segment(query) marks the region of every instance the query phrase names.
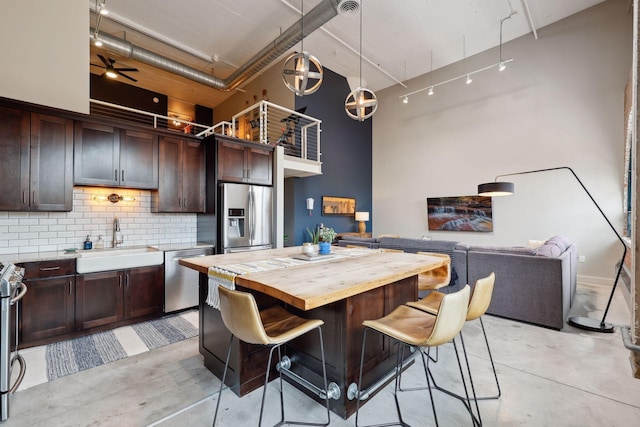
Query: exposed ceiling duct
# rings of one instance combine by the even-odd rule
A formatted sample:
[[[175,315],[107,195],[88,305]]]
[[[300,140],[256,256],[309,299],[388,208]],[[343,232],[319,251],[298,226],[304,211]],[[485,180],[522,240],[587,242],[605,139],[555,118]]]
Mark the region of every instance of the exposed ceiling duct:
[[[325,24],[338,14],[338,0],[324,0],[266,46],[226,79],[219,79],[211,75],[131,43],[126,40],[103,33],[99,33],[98,38],[102,42],[105,49],[122,56],[133,59],[154,67],[180,76],[210,87],[224,91],[233,90],[276,60],[299,42],[302,38],[307,36]],[[90,28],[90,38],[94,38],[96,29]],[[304,34],[302,34],[301,20],[304,19]]]

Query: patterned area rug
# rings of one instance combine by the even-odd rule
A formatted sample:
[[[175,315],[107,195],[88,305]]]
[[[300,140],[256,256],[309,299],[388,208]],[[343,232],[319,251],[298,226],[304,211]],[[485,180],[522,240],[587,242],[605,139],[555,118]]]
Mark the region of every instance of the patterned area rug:
[[[111,330],[52,344],[46,346],[46,373],[48,381],[128,357],[130,354],[125,350],[126,345],[121,342],[117,331]],[[137,324],[130,326],[142,343],[150,350],[197,336],[199,329],[179,314],[167,317]]]

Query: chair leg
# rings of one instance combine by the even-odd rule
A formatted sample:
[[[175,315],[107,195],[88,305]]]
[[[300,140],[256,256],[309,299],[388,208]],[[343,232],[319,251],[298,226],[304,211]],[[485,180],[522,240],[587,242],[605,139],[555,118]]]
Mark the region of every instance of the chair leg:
[[[358,381],[358,390],[356,394],[356,404],[355,427],[365,427],[358,424],[359,418],[360,401],[361,401],[360,397],[362,392],[362,381],[364,361],[364,357],[366,345],[366,341],[367,331],[371,328],[365,327],[364,329],[360,365],[360,369]],[[398,354],[401,352],[398,348],[396,364],[396,382],[394,396],[399,419],[398,422],[379,424],[371,425],[366,427],[378,427],[397,426],[410,427],[402,419],[399,404],[397,397],[398,381],[399,371],[401,371],[402,361],[402,356]],[[398,346],[403,344],[398,342]]]
[[[473,411],[470,402],[471,399],[469,395],[457,346],[455,339],[452,340],[461,376],[463,388],[465,393],[464,396],[455,393],[443,387],[438,385],[431,371],[428,367],[430,359],[427,359],[427,379],[429,387],[436,389],[444,393],[461,401],[471,416],[472,420],[474,426],[481,426],[482,424],[479,408],[475,396],[475,392],[467,358],[463,339],[461,339],[469,376],[472,387],[473,399],[475,403],[477,414],[477,418]],[[412,390],[420,389],[419,387]]]
[[[325,356],[323,340],[323,336],[321,327],[318,327],[319,336],[322,362],[323,376],[325,395],[325,401],[327,413],[327,423],[324,425],[330,425],[330,408],[328,392],[329,392],[328,387],[328,383],[326,369]]]
[[[218,412],[221,399],[221,394],[224,387],[230,357],[233,339],[234,337],[232,333],[229,343],[223,376],[220,387],[218,395],[218,400],[216,406],[212,427],[215,427]]]
[[[471,417],[474,426],[482,426],[482,423],[479,417],[479,408],[478,411],[478,419],[474,414],[471,407],[469,395],[459,354],[458,350],[457,345],[454,337],[453,344],[458,364],[462,382],[465,394],[465,398],[460,399],[465,405]],[[450,395],[458,397],[458,396],[443,389],[443,391]],[[477,401],[476,402],[476,408],[478,408]],[[465,352],[465,359],[466,357],[466,350]],[[475,394],[474,399],[475,401]]]
[[[321,327],[318,327],[320,343],[324,385],[325,395],[325,402],[327,414],[327,419],[326,423],[313,423],[298,421],[285,420],[284,399],[284,385],[282,372],[279,370],[280,395],[281,420],[273,426],[276,427],[283,425],[298,425],[324,427],[330,424],[330,410],[328,392],[328,383],[326,371],[325,357],[323,339]],[[267,386],[269,379],[269,369],[271,365],[273,350],[278,349],[278,360],[281,364],[282,360],[281,347],[284,344],[280,344],[272,347],[270,351],[265,379],[259,425],[261,427],[262,418]]]
[[[479,319],[487,349],[492,368],[497,388],[497,395],[489,396],[477,397],[478,400],[482,400],[499,399],[501,396],[501,390],[498,379],[492,355],[488,341],[484,325],[481,316]]]
[[[428,390],[433,413],[436,426],[437,427],[439,426],[435,405],[433,397],[431,382],[430,377],[430,373],[428,365],[431,359],[427,353],[427,358],[425,361],[425,354],[420,349],[424,369],[427,382],[427,386]]]
[[[269,382],[269,374],[273,352],[277,347],[279,351],[279,344],[278,346],[274,346],[270,349],[269,354],[266,370],[265,377],[265,381],[263,389],[262,399],[259,418],[259,422],[258,426],[261,426],[263,414],[268,382]],[[280,422],[275,425],[280,425],[283,423],[284,419],[283,399],[282,394],[282,383],[280,389],[281,397],[281,418]],[[281,381],[281,374],[280,379]]]

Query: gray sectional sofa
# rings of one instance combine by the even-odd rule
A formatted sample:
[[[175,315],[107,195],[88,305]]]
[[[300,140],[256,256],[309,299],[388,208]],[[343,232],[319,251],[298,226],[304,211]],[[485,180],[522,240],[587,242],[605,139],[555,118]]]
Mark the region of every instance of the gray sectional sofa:
[[[460,288],[466,283],[473,285],[477,279],[484,277],[493,272],[497,275],[491,303],[487,313],[498,316],[555,329],[562,329],[575,295],[577,280],[577,247],[562,236],[552,237],[537,248],[521,247],[476,246],[450,241],[384,237],[365,239],[348,236],[338,242],[342,246],[361,246],[375,248],[399,249],[412,253],[422,251],[445,253],[452,257],[452,278],[449,290],[454,291]]]

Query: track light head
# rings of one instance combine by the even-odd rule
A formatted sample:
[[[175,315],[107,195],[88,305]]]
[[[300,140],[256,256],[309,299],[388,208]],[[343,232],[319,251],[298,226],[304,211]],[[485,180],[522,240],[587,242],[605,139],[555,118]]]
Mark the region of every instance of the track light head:
[[[407,104],[409,100],[408,101],[408,96],[404,96],[402,100],[403,103],[406,104]]]
[[[506,64],[505,62],[501,62],[499,65],[499,71],[504,71],[506,68]]]
[[[433,95],[434,93],[433,87],[430,87],[428,93],[429,96]]]
[[[470,74],[468,74],[466,79],[466,83],[467,85],[472,83],[473,80],[472,79]]]

